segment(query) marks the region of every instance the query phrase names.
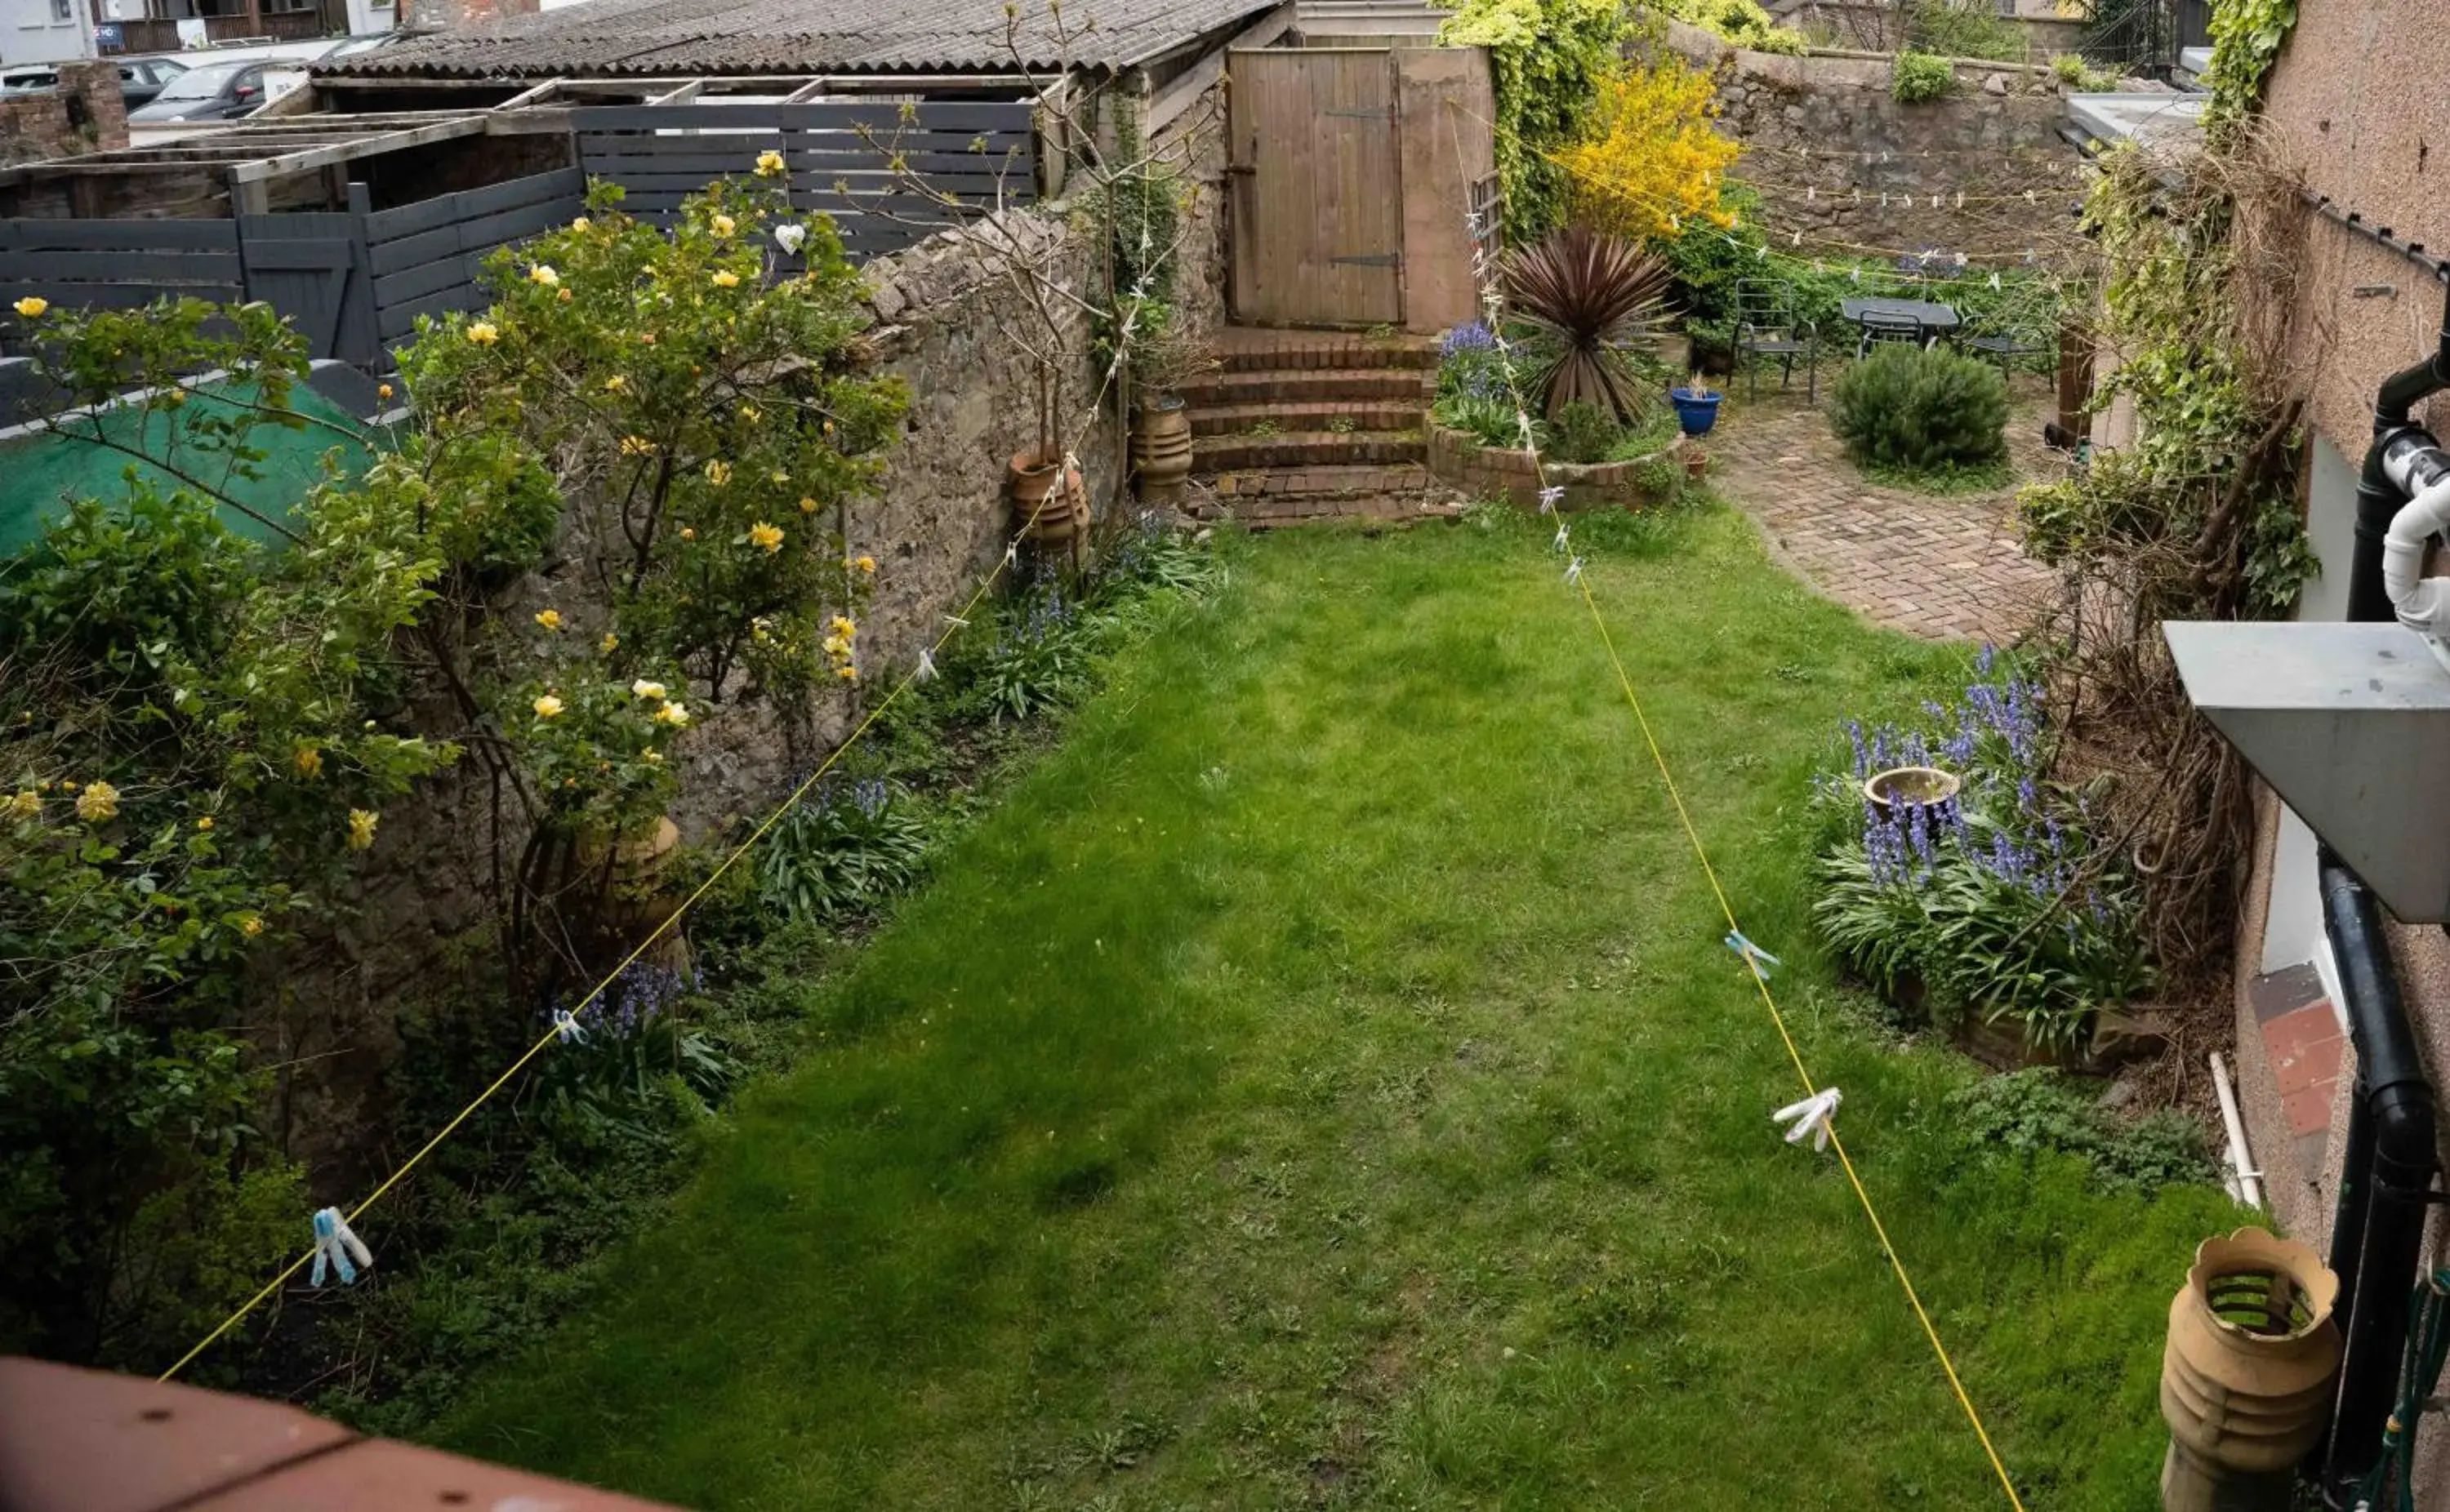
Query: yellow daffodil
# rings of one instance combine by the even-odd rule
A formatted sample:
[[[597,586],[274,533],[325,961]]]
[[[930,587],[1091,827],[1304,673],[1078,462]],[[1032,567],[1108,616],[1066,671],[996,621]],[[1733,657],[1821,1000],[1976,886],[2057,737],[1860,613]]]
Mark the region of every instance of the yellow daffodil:
[[[388,400],[395,395],[392,385],[385,383],[378,385],[378,396],[379,399]]]
[[[632,682],[632,690],[633,695],[641,699],[661,701],[667,697],[668,690],[665,685],[659,682],[642,678]]]
[[[877,571],[877,564],[872,555],[864,554],[856,559],[855,565],[862,573],[872,574]]]
[[[498,340],[499,333],[496,327],[489,321],[476,321],[467,327],[465,334],[468,340],[476,344],[490,346]]]
[[[214,827],[214,819],[210,816],[202,816],[196,822],[196,828],[202,832],[210,832]]]
[[[378,812],[353,808],[349,811],[347,843],[350,849],[362,851],[372,848],[380,816]]]
[[[722,487],[728,484],[731,475],[731,468],[729,464],[719,459],[711,459],[705,466],[705,475],[709,483],[716,487]]]
[[[619,442],[620,453],[624,456],[642,456],[653,453],[656,449],[655,443],[645,437],[633,434],[624,436]]]
[[[606,392],[622,393],[628,388],[626,376],[615,374],[606,379],[603,386]]]
[[[29,789],[20,789],[10,802],[7,810],[9,817],[15,820],[29,820],[38,815],[41,808],[41,800],[37,792]]]
[[[562,627],[562,618],[555,610],[548,608],[535,613],[534,617],[535,623],[549,631],[558,631]]]
[[[557,717],[564,709],[563,701],[554,695],[549,693],[535,698],[532,707],[538,719],[549,720]]]
[[[730,237],[737,227],[733,219],[728,215],[718,213],[711,218],[710,224],[715,235],[719,237]]]
[[[560,281],[557,271],[549,264],[537,264],[531,268],[529,276],[530,281],[537,284],[548,287],[557,287]]]
[[[771,177],[784,173],[786,165],[784,158],[780,152],[769,149],[760,154],[756,160],[755,172],[762,177]]]
[[[311,779],[321,775],[324,764],[320,750],[311,746],[301,746],[295,752],[294,765],[300,776]]]
[[[49,306],[45,298],[29,296],[17,300],[12,307],[21,318],[30,319],[39,318],[47,312]]]
[[[652,717],[656,722],[668,725],[675,728],[686,727],[690,717],[685,706],[677,702],[666,701]]]
[[[810,496],[803,496],[799,501],[799,508],[802,513],[812,514],[820,508],[818,501]]]
[[[751,544],[770,554],[778,552],[784,543],[785,533],[778,527],[761,521],[753,524],[749,533],[749,539]]]
[[[610,654],[617,649],[619,642],[617,634],[611,632],[606,632],[599,641],[599,653]]]
[[[246,938],[256,938],[262,933],[264,926],[260,916],[250,914],[243,917],[239,923],[240,930]]]
[[[85,787],[79,796],[75,807],[78,817],[92,824],[102,823],[117,816],[120,794],[113,785],[104,781],[95,781]]]
[[[741,281],[737,273],[728,269],[715,271],[712,277],[712,281],[716,286],[727,289],[736,287]]]

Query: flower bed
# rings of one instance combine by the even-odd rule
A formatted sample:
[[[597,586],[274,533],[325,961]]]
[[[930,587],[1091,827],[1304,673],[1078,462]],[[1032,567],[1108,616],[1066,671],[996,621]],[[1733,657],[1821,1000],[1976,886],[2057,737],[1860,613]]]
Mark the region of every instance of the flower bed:
[[[1675,503],[1682,489],[1684,438],[1681,435],[1671,437],[1658,452],[1632,459],[1584,465],[1545,460],[1547,484],[1565,489],[1559,508],[1568,511],[1612,508],[1633,510]],[[1527,449],[1487,447],[1467,432],[1438,424],[1427,419],[1427,468],[1437,480],[1478,498],[1503,496],[1526,511],[1538,510],[1543,466]]]

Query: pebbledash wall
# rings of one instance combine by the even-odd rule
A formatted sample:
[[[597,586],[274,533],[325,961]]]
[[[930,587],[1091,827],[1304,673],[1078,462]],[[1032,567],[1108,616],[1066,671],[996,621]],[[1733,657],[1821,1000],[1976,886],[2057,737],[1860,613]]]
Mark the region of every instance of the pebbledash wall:
[[[868,265],[871,368],[909,386],[911,406],[877,494],[847,506],[851,548],[878,557],[877,589],[861,634],[866,698],[882,697],[1000,560],[1011,533],[1004,480],[1007,459],[1035,443],[1033,365],[1003,333],[1027,328],[1023,295],[1000,274],[1004,260],[977,250],[974,231],[951,231]],[[377,861],[359,880],[355,921],[267,973],[250,1030],[265,1060],[283,1065],[273,1126],[321,1194],[346,1197],[383,1155],[347,1132],[386,1126],[387,1075],[399,1053],[399,1013],[450,993],[452,960],[477,951],[493,918],[486,849],[470,839],[490,834],[494,791],[474,756],[384,815]],[[807,720],[787,720],[768,708],[692,703],[704,715],[672,752],[683,781],[672,814],[688,841],[708,844],[740,837],[849,731],[861,708],[841,696],[822,696]],[[1221,131],[1207,130],[1189,143],[1191,201],[1177,279],[1179,303],[1209,312],[1222,309],[1223,225],[1215,202],[1225,176]],[[1076,432],[1068,437],[1102,522],[1130,507],[1121,463],[1122,430],[1110,402],[1091,412],[1098,388],[1082,322],[1070,344],[1082,357],[1062,378]],[[1077,204],[1060,200],[1001,213],[996,235],[1034,248],[1039,269],[1085,298],[1102,288],[1102,247]],[[570,613],[584,571],[573,550],[558,569],[531,576],[496,607],[512,625],[550,603]],[[1222,118],[1195,107],[1183,126]]]
[[[58,65],[59,83],[55,90],[0,99],[0,166],[51,159],[93,151],[125,148],[128,144],[126,113],[114,63],[88,60]]]
[[[1670,21],[1665,48],[1715,74],[1721,127],[1746,148],[1730,176],[1760,190],[1767,230],[1777,239],[1802,232],[1805,251],[1818,244],[1843,253],[1847,242],[1874,248],[2047,258],[2074,235],[2073,213],[2083,188],[2080,154],[2058,133],[2068,118],[2058,84],[2048,69],[2025,65],[1958,62],[1953,93],[1937,102],[1909,105],[1895,100],[1890,58],[1831,51],[1791,57],[1738,48],[1700,28]]]

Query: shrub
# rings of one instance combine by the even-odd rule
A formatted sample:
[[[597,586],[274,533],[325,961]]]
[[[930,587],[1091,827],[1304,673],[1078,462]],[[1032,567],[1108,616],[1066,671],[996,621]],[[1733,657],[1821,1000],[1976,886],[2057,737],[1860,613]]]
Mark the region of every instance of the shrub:
[[[1778,26],[1758,0],[1652,0],[1653,9],[1665,14],[1704,28],[1736,47],[1786,55],[1799,55],[1807,50],[1808,41],[1799,31]]]
[[[1589,464],[1605,460],[1623,430],[1608,413],[1597,405],[1580,400],[1566,404],[1551,422],[1548,454],[1556,460],[1576,464]]]
[[[2012,21],[1998,15],[1988,0],[1916,0],[1907,14],[1907,47],[1914,51],[1949,57],[2012,62],[2023,62],[2030,52],[2022,30]]]
[[[1558,152],[1556,161],[1570,177],[1570,203],[1577,223],[1618,235],[1674,239],[1688,221],[1725,227],[1733,222],[1725,171],[1740,153],[1740,145],[1715,130],[1715,82],[1710,74],[1669,57],[1651,68],[1626,65],[1601,80],[1589,132]]]
[[[1954,87],[1954,68],[1945,57],[1905,50],[1898,54],[1894,63],[1893,96],[1896,101],[1906,104],[1931,103],[1945,98]]]
[[[1899,343],[1878,346],[1870,357],[1850,366],[1836,384],[1831,422],[1851,456],[1861,465],[1914,473],[1990,466],[2005,460],[2008,398],[2005,382],[1995,369],[1978,359],[1944,349],[1923,349]]]
[[[2075,92],[2105,92],[2114,89],[2117,84],[2117,77],[2114,73],[2093,68],[2086,58],[2076,53],[2059,53],[2049,58],[2049,65],[2053,74],[2063,86]]]
[[[1576,226],[1507,257],[1502,274],[1512,309],[1538,338],[1536,386],[1541,411],[1554,420],[1567,405],[1580,401],[1600,406],[1620,422],[1640,418],[1650,410],[1649,396],[1621,356],[1624,348],[1646,342],[1671,275],[1667,264],[1632,242]]]

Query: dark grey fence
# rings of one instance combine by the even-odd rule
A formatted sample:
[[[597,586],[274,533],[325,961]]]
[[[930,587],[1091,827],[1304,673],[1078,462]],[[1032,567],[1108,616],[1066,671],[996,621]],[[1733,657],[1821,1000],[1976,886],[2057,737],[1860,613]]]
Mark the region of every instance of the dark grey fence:
[[[623,185],[626,210],[647,218],[667,219],[685,198],[722,175],[750,173],[760,153],[776,150],[785,158],[792,207],[829,214],[855,262],[898,250],[969,213],[1033,200],[1037,170],[1031,106],[1018,101],[796,105],[594,107],[569,111],[580,164],[587,173]]]
[[[686,197],[724,175],[751,175],[762,152],[783,153],[792,208],[832,215],[854,262],[898,250],[965,216],[1034,199],[1037,170],[1032,111],[1027,102],[920,102],[913,104],[729,105],[579,107],[569,111],[575,165],[375,212],[356,184],[349,210],[247,215],[231,220],[0,220],[0,331],[8,326],[7,303],[30,294],[64,306],[139,307],[166,293],[223,302],[260,299],[290,318],[307,338],[312,355],[375,369],[413,334],[416,318],[481,308],[477,279],[485,255],[574,218],[591,177],[621,184],[629,212],[667,223]]]

